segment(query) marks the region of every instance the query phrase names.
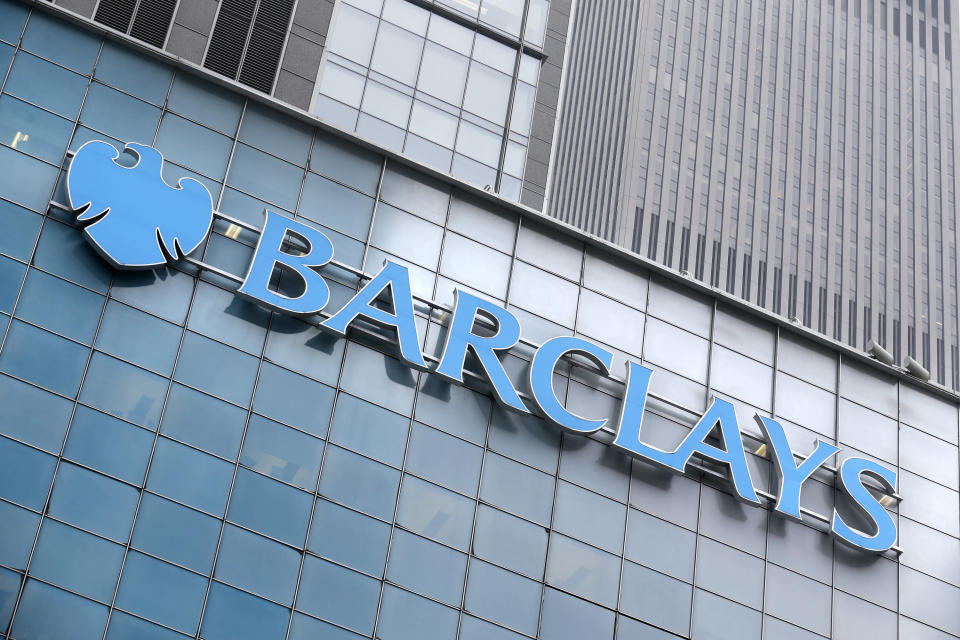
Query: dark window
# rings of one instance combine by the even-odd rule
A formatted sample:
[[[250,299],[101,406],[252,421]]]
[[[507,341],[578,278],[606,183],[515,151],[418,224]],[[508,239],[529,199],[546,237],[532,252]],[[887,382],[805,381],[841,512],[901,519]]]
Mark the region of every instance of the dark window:
[[[293,0],[223,0],[204,63],[205,67],[268,94],[272,91],[293,7]]]
[[[905,17],[905,26],[906,38],[907,42],[913,42],[912,21],[912,14],[907,14]]]
[[[101,0],[93,20],[99,23],[157,47],[163,47],[172,21],[177,0]]]
[[[950,24],[951,17],[951,13],[950,2],[953,0],[944,0],[944,5],[943,18],[945,23]]]
[[[931,40],[932,50],[935,55],[939,55],[939,36],[937,27],[933,26],[931,34]]]
[[[895,36],[900,36],[900,12],[899,8],[894,8],[893,13],[893,32]]]
[[[925,0],[919,0],[918,5],[920,13],[921,12],[925,12]]]
[[[926,45],[926,32],[925,21],[920,20],[918,33],[919,37],[919,44],[921,49],[925,49]]]
[[[939,4],[939,0],[932,0],[931,5],[931,13],[933,18],[937,18],[938,16]]]
[[[951,60],[952,58],[951,33],[947,32],[944,36],[944,52],[946,60]]]

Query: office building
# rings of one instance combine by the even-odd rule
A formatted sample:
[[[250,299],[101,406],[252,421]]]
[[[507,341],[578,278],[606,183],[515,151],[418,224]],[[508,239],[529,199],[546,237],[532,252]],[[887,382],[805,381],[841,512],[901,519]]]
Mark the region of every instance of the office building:
[[[129,3],[129,24],[106,3],[0,1],[0,635],[5,640],[628,640],[941,640],[960,637],[960,398],[954,392],[728,293],[523,204],[538,143],[536,124],[553,56],[538,57],[536,40],[520,42],[516,17],[479,6],[467,69],[501,74],[478,42],[515,43],[513,104],[523,82],[538,87],[520,199],[457,170],[483,160],[453,144],[448,167],[420,143],[415,124],[369,129],[379,105],[356,105],[356,120],[329,121],[314,112],[326,85],[313,79],[301,102],[279,93],[284,64],[258,89],[253,26],[241,55],[227,46],[239,74],[234,78],[173,47],[177,39],[218,37],[182,34],[204,3]],[[461,35],[472,18],[447,11],[470,3],[343,0],[330,10],[419,42],[425,65],[434,23]],[[342,48],[324,60],[410,98],[410,108],[442,108],[378,70],[376,38],[365,76]],[[323,3],[299,0],[278,47],[288,53],[302,17]],[[442,106],[460,127],[478,124],[466,87],[462,103]],[[524,134],[503,123],[502,154]],[[254,16],[284,4],[250,2]],[[506,166],[486,165],[505,186]],[[175,15],[168,29],[156,14]]]

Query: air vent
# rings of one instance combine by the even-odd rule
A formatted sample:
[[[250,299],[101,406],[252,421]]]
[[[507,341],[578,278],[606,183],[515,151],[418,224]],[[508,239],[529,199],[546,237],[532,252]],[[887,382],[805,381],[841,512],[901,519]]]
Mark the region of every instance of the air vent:
[[[99,23],[157,47],[163,47],[172,21],[177,0],[101,0],[95,13],[94,20]]]
[[[293,8],[294,0],[223,0],[204,63],[206,68],[239,81],[248,86],[267,93],[272,90]]]
[[[157,47],[163,48],[176,6],[176,0],[147,0],[142,1],[136,13],[130,32],[131,36]]]
[[[94,17],[94,21],[121,32],[127,33],[137,4],[137,0],[102,0],[98,6]]]

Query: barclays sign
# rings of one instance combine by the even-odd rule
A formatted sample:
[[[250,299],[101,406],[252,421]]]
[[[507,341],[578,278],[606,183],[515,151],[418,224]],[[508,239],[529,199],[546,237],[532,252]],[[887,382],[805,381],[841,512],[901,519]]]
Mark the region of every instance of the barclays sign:
[[[570,412],[556,395],[551,381],[561,361],[574,355],[602,377],[610,377],[614,354],[582,338],[561,336],[549,339],[535,350],[526,377],[530,399],[525,402],[507,374],[499,357],[519,343],[522,329],[516,317],[503,307],[458,289],[439,358],[429,364],[419,345],[409,271],[405,266],[389,261],[337,312],[324,314],[331,292],[320,270],[333,262],[334,248],[329,238],[316,229],[268,210],[247,275],[238,278],[238,295],[276,312],[303,317],[323,317],[319,327],[341,337],[361,322],[389,331],[405,364],[455,383],[463,384],[468,354],[473,356],[497,401],[520,413],[536,413],[571,434],[590,435],[606,429],[616,434],[611,446],[648,463],[675,473],[685,473],[695,458],[725,467],[734,495],[744,502],[761,507],[763,493],[755,490],[733,404],[717,397],[674,451],[665,451],[644,442],[642,427],[653,370],[632,362],[627,362],[626,388],[618,414],[606,419],[590,419]],[[110,143],[95,141],[83,145],[75,154],[67,175],[67,195],[86,238],[108,262],[118,269],[148,269],[185,259],[204,243],[217,215],[207,188],[195,179],[182,179],[177,187],[166,185],[161,176],[163,159],[153,147],[130,143],[125,148],[138,157],[132,168],[117,164],[120,154]],[[831,534],[856,549],[878,553],[893,549],[898,535],[895,520],[882,504],[883,496],[896,496],[897,473],[862,457],[849,457],[839,465],[838,485],[856,506],[869,531],[860,530],[835,511],[828,520]],[[794,455],[782,424],[759,414],[755,417],[778,479],[772,509],[784,517],[803,520],[800,497],[805,482],[841,450],[821,440],[807,457]],[[296,296],[275,284],[278,270],[298,283]],[[490,330],[477,331],[478,322]]]

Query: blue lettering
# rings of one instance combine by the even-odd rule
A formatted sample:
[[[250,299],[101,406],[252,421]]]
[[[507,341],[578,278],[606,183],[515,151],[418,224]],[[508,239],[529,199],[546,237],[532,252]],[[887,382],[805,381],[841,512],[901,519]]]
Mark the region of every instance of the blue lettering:
[[[575,433],[586,434],[594,433],[602,428],[607,420],[591,420],[576,415],[567,410],[558,399],[553,389],[553,375],[559,361],[565,354],[572,353],[582,355],[592,362],[604,375],[608,375],[613,359],[613,354],[593,344],[575,337],[556,337],[545,342],[536,352],[529,368],[529,383],[532,394],[538,406],[548,418],[560,426]]]

